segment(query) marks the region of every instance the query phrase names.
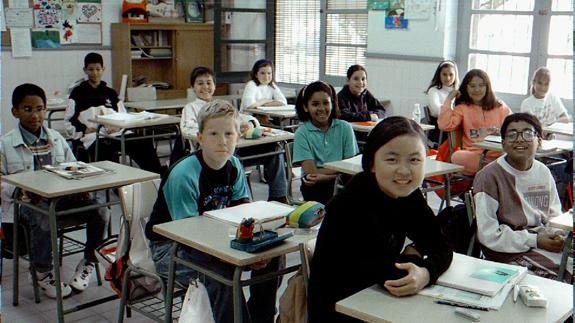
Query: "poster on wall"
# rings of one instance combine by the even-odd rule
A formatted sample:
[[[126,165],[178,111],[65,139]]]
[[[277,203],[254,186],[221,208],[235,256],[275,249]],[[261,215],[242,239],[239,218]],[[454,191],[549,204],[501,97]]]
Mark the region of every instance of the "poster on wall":
[[[60,34],[58,29],[33,29],[31,34],[32,42],[32,46],[35,48],[60,48]]]
[[[55,28],[59,27],[60,23],[60,9],[34,9],[34,24],[36,28]]]
[[[76,32],[76,43],[97,44],[102,44],[102,35],[101,24],[77,24],[75,32]]]
[[[407,19],[421,20],[425,20],[429,19],[431,14],[432,8],[432,0],[405,0],[405,13],[404,18]]]
[[[58,10],[62,8],[62,0],[34,0],[33,7],[35,9],[58,9]]]
[[[388,10],[386,14],[385,21],[385,29],[408,29],[408,21],[405,17],[405,0],[397,0],[395,1],[390,1]]]
[[[387,10],[389,7],[389,0],[368,0],[368,3],[367,8],[370,10]]]
[[[77,42],[76,31],[76,27],[77,25],[75,20],[71,20],[65,19],[62,23],[60,27],[60,43],[64,45],[75,43]]]
[[[101,4],[97,3],[77,3],[78,16],[77,21],[80,23],[98,23],[102,22],[102,11]]]

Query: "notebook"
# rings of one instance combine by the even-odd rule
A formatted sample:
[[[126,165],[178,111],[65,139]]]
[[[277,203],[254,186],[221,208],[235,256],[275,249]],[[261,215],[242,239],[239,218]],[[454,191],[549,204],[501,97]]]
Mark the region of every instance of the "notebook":
[[[268,112],[277,111],[291,111],[295,112],[295,105],[284,105],[282,106],[263,106],[257,107],[258,110],[265,111],[270,111]]]
[[[440,285],[476,293],[493,297],[506,285],[520,280],[527,274],[527,269],[524,267],[489,261],[454,253],[453,260],[449,269],[438,278],[437,284]]]
[[[238,226],[244,218],[254,218],[257,223],[261,223],[264,230],[270,230],[275,229],[286,223],[286,217],[294,208],[285,204],[268,202],[266,201],[258,201],[221,209],[206,211],[204,215],[233,225]],[[256,230],[258,225],[256,224]]]
[[[74,162],[65,162],[58,165],[45,165],[44,169],[59,175],[65,178],[72,179],[79,179],[98,175],[110,172],[109,170],[104,169],[79,161]]]

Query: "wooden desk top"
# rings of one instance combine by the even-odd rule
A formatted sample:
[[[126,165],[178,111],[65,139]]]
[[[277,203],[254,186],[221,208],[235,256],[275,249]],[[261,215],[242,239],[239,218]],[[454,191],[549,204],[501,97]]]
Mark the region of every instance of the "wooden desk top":
[[[253,114],[265,115],[271,117],[282,118],[284,119],[295,118],[297,117],[297,113],[296,113],[294,108],[294,110],[290,110],[268,111],[264,111],[260,109],[256,108],[252,108],[248,109],[245,109],[244,112],[245,112]]]
[[[373,121],[367,121],[363,122],[350,122],[354,131],[361,132],[370,132],[375,126],[379,122]],[[424,131],[427,131],[435,129],[435,126],[427,124],[420,123],[420,125]]]
[[[464,167],[460,165],[439,161],[433,160],[435,159],[426,158],[425,165],[425,177],[449,174],[463,171]],[[363,170],[361,164],[362,155],[358,155],[351,158],[340,161],[329,162],[324,164],[323,167],[347,174],[354,175],[362,171]]]
[[[25,172],[2,176],[2,181],[23,189],[37,194],[46,198],[52,198],[64,196],[77,193],[88,192],[110,188],[118,187],[139,182],[160,178],[159,174],[154,173],[131,167],[108,161],[99,161],[90,164],[101,168],[114,171],[113,172],[80,179],[67,179],[56,174],[45,170],[40,170],[32,172]]]
[[[268,136],[263,136],[257,139],[250,139],[240,138],[236,148],[241,148],[253,146],[270,143],[291,140],[293,140],[294,136],[292,132],[276,129],[272,129],[272,134],[274,135]]]
[[[568,231],[572,231],[573,229],[573,213],[569,211],[568,211],[557,217],[551,218],[549,221],[549,226],[562,229]]]
[[[237,266],[246,266],[262,260],[271,258],[299,250],[299,244],[315,237],[315,234],[294,235],[275,247],[258,253],[253,254],[230,248],[231,235],[235,235],[235,227],[229,224],[204,216],[198,216],[160,224],[153,227],[154,232],[162,235],[172,240],[187,246],[194,248]]]
[[[108,127],[123,128],[130,128],[128,129],[147,127],[164,125],[179,124],[180,122],[180,117],[172,116],[164,116],[159,118],[139,120],[133,120],[125,121],[117,120],[99,119],[101,118],[89,119],[88,121]]]
[[[571,123],[555,123],[551,125],[543,127],[544,132],[547,132],[560,134],[572,136],[574,135],[573,128],[573,122],[569,122]]]
[[[415,295],[401,298],[393,296],[379,286],[374,285],[336,303],[336,311],[367,322],[392,322],[396,323],[405,322],[456,322],[467,323],[471,321],[454,314],[455,307],[437,304],[435,303],[436,299],[427,296]],[[543,278],[528,274],[519,284],[536,285],[549,301],[547,308],[526,307],[519,298],[515,304],[512,300],[512,296],[508,296],[500,310],[487,312],[475,310],[470,311],[480,314],[482,322],[520,322],[524,323],[563,322],[573,311],[573,286],[553,280]]]

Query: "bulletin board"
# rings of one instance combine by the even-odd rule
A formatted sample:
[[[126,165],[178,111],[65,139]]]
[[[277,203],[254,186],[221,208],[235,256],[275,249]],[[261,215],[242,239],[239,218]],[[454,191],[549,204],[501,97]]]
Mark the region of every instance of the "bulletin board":
[[[21,5],[27,2],[29,7],[32,11],[32,27],[24,27],[30,29],[33,49],[40,48],[59,48],[74,45],[102,45],[102,0],[18,0]],[[10,30],[10,26],[6,26],[8,31],[2,31],[2,47],[11,46]],[[9,7],[10,0],[2,0],[5,17],[12,8]],[[8,24],[8,18],[4,20]]]

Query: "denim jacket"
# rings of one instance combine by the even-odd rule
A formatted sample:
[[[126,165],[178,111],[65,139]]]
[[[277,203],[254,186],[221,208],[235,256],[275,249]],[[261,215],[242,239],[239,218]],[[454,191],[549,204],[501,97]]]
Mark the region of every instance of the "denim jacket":
[[[17,127],[1,137],[0,138],[0,170],[2,175],[6,175],[23,172],[34,171],[34,160],[32,152],[24,142],[20,129]],[[75,161],[76,159],[71,150],[68,144],[61,134],[54,130],[44,127],[44,131],[47,133],[49,142],[51,146],[51,150],[52,164],[57,164],[63,162]],[[13,185],[3,182],[1,184],[1,194],[3,218],[3,222],[13,222],[13,196],[15,188]]]

